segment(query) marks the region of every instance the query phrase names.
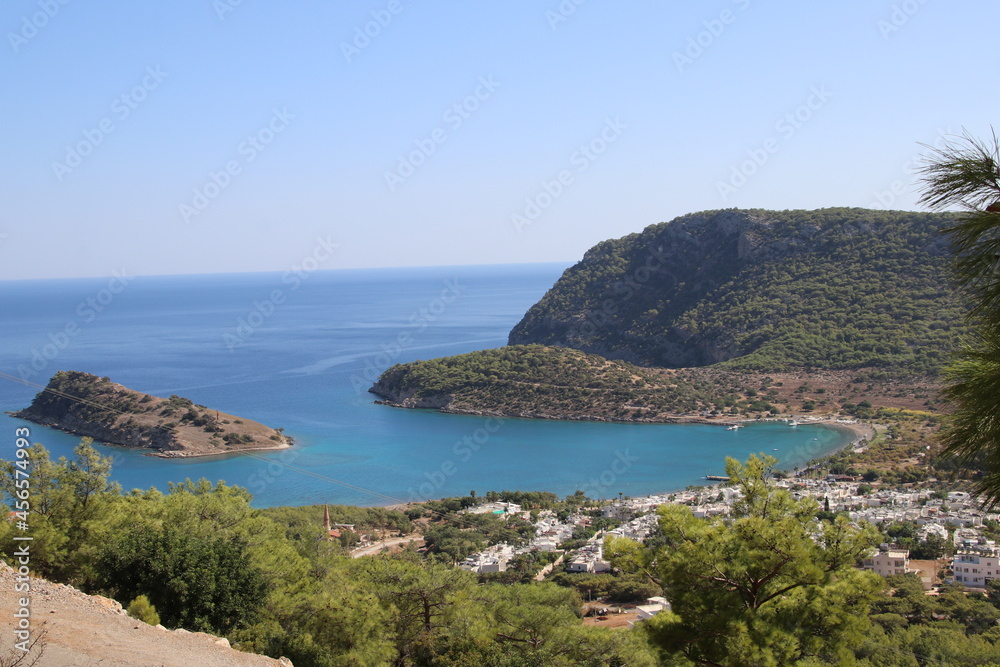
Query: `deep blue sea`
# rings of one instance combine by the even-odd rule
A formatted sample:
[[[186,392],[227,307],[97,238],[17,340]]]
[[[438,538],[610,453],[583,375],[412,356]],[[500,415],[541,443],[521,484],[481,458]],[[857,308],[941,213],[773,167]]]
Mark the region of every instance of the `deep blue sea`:
[[[205,405],[284,429],[298,443],[292,449],[259,454],[263,459],[237,455],[177,461],[145,456],[140,452],[102,445],[101,452],[114,457],[113,477],[127,489],[155,487],[165,490],[168,482],[203,478],[248,487],[257,506],[327,503],[379,505],[503,489],[543,490],[565,495],[582,488],[592,497],[632,496],[677,489],[723,471],[724,457],[764,452],[777,456],[788,469],[843,445],[849,436],[829,428],[758,424],[736,431],[705,425],[656,425],[485,419],[379,406],[366,390],[381,371],[395,363],[444,356],[504,345],[510,329],[559,277],[565,264],[518,265],[327,271],[300,274],[269,273],[0,282],[0,315],[3,323],[0,371],[43,386],[56,370],[83,370],[158,396],[177,394]],[[12,456],[15,427],[24,426],[55,455],[70,455],[79,438],[0,415],[0,456]],[[0,410],[11,411],[27,406],[39,388],[0,378]]]

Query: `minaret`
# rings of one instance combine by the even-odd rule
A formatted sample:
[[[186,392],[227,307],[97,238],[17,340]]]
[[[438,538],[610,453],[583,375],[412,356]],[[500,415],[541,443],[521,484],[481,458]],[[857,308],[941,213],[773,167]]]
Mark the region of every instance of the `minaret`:
[[[328,536],[331,529],[330,516],[329,512],[328,505],[324,505],[324,527]]]

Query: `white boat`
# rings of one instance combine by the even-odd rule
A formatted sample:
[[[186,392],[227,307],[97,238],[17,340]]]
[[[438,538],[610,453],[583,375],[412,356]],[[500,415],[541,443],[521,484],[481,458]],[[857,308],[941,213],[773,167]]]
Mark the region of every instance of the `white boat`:
[[[799,422],[794,420],[793,420],[789,422],[789,426],[790,426],[794,427],[799,425]]]
[[[734,424],[726,428],[726,430],[734,431],[742,427],[738,424]]]

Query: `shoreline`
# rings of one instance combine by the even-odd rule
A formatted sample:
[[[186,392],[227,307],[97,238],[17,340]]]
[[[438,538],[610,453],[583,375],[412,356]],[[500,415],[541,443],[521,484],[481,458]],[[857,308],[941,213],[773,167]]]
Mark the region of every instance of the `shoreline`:
[[[854,446],[862,440],[871,441],[875,435],[875,431],[874,427],[868,424],[860,422],[854,423],[846,423],[833,420],[823,420],[815,422],[806,422],[807,426],[813,424],[827,427],[832,429],[846,431],[855,436]]]
[[[679,414],[656,418],[613,418],[590,415],[555,415],[527,412],[518,413],[490,410],[483,410],[443,407],[417,407],[382,399],[373,401],[374,404],[406,410],[427,410],[444,414],[464,416],[494,417],[504,419],[515,419],[561,421],[583,421],[609,423],[638,424],[700,424],[722,426],[740,425],[746,422],[756,422],[765,420],[747,420],[717,417],[718,418]]]
[[[843,450],[856,446],[862,440],[872,438],[875,429],[864,423],[845,423],[830,416],[819,418],[792,414],[783,417],[752,419],[712,418],[690,415],[678,415],[668,420],[646,420],[642,422],[635,420],[573,419],[565,421],[588,421],[614,423],[696,424],[728,427],[734,425],[744,426],[774,422],[779,423],[792,419],[806,419],[801,425],[808,426],[817,426],[846,433],[850,437],[842,444],[824,454],[820,459],[825,459]],[[263,447],[250,447],[224,451],[154,450],[117,444],[95,439],[99,443],[109,447],[126,449],[140,452],[144,455],[162,459],[203,459],[213,457],[227,457],[256,452],[281,451],[293,447],[296,443],[291,436],[283,435],[284,441]],[[355,504],[347,506],[378,508],[403,511],[408,508],[422,505],[431,500],[440,501],[445,498],[429,498],[420,500],[392,503]],[[634,498],[664,495],[684,491],[686,487],[678,487],[673,489],[650,491]],[[40,425],[75,435],[83,435],[51,424]],[[716,487],[718,483],[698,483],[692,484],[706,488]],[[468,416],[486,416],[484,412],[475,414],[456,412]],[[529,419],[533,417],[519,416],[506,418]],[[700,478],[697,482],[707,482]],[[6,412],[12,416],[16,413]]]
[[[846,449],[855,447],[862,441],[870,441],[875,433],[874,427],[869,424],[860,422],[850,423],[841,422],[831,418],[809,420],[800,424],[804,426],[817,426],[846,433],[852,437],[847,441],[821,456],[819,460],[824,460]],[[440,502],[453,496],[438,498],[432,498],[416,501],[383,505],[371,505],[386,510],[404,511],[407,509],[424,505],[428,502]],[[776,418],[741,420],[726,422],[706,422],[712,425],[725,425],[738,424],[742,426],[758,423],[780,422],[795,418],[794,416]],[[631,497],[635,499],[669,495],[685,491],[686,487],[647,493]],[[707,489],[718,487],[723,482],[715,481],[710,483],[695,485]],[[691,418],[695,421],[681,422],[665,422],[668,423],[706,423],[703,418]],[[810,468],[802,468],[799,474],[806,472]],[[543,488],[534,490],[544,492]],[[786,471],[782,467],[777,470]]]
[[[445,407],[416,407],[381,399],[372,403],[405,410],[426,410],[446,414],[464,416],[493,417],[503,419],[545,420],[552,421],[583,421],[607,423],[638,424],[698,424],[730,427],[735,425],[741,427],[749,424],[801,420],[799,425],[816,425],[849,431],[859,439],[871,439],[874,435],[874,429],[860,422],[846,423],[838,420],[829,415],[819,418],[814,415],[807,416],[791,414],[777,417],[758,418],[710,417],[695,415],[676,414],[657,418],[612,418],[589,415],[554,415],[524,412],[518,413],[490,410],[481,410]]]
[[[294,444],[294,439],[288,436],[284,436],[284,442],[272,446],[258,447],[248,447],[217,452],[198,452],[187,450],[150,450],[143,455],[147,456],[165,459],[185,459],[235,455],[253,452],[278,451],[291,448]],[[143,448],[129,447],[101,441],[105,446],[119,447],[141,451]]]

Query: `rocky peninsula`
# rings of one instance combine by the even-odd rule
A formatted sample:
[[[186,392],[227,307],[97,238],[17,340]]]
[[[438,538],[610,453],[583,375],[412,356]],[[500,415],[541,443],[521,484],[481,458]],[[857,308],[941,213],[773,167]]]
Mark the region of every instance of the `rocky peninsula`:
[[[109,378],[76,371],[60,371],[53,375],[45,389],[38,394],[29,407],[11,415],[18,418],[96,440],[110,445],[149,450],[150,455],[166,458],[194,457],[288,448],[292,441],[278,429],[199,405],[189,399],[173,395],[168,398],[161,398],[133,390],[112,382]]]

